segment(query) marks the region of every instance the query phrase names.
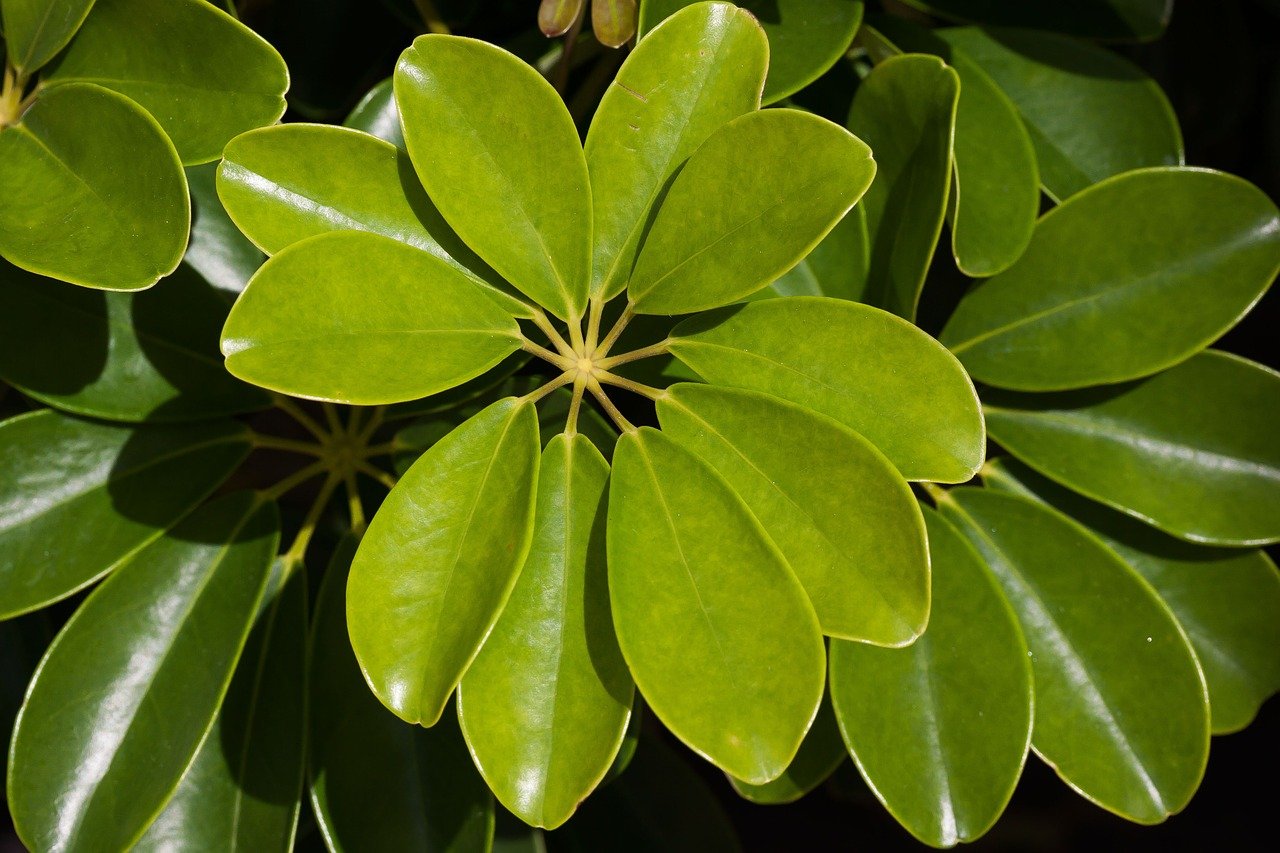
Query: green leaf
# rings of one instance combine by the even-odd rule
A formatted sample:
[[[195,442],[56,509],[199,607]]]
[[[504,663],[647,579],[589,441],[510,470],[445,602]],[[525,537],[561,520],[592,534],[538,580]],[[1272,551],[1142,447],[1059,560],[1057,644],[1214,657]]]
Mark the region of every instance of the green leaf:
[[[246,427],[229,421],[174,427],[127,428],[70,418],[45,409],[0,422],[0,446],[6,448],[0,465],[0,619],[43,607],[92,583],[143,549],[205,498],[235,470],[251,449]]]
[[[212,728],[167,806],[133,849],[141,852],[192,849],[257,852],[292,850],[299,807],[305,757],[307,620],[306,577],[300,570],[286,578],[284,563],[277,559],[264,601]]]
[[[775,296],[827,296],[859,301],[863,295],[869,262],[865,205],[854,207],[803,260],[764,290],[752,294],[748,299],[771,298]]]
[[[1142,167],[1176,165],[1183,163],[1182,139],[1174,112],[1159,86],[1137,66],[1106,49],[1060,35],[1015,29],[983,30],[975,28],[954,28],[934,31],[952,47],[957,57],[964,56],[984,70],[1015,104],[1032,138],[1044,190],[1058,201],[1108,177]]]
[[[830,658],[831,699],[846,743],[868,785],[893,816],[920,841],[938,848],[975,840],[991,828],[1009,801],[1022,770],[1032,731],[1032,671],[1018,620],[977,553],[953,527],[935,511],[925,509],[933,576],[933,602],[928,630],[907,649],[883,649],[842,641],[833,641]]]
[[[1237,322],[1265,292],[1280,268],[1280,212],[1263,192],[1239,178],[1208,170],[1172,168],[1130,172],[1088,188],[1046,214],[1038,223],[1029,249],[1012,268],[974,288],[962,301],[940,337],[978,380],[1001,387],[1039,391],[1068,389],[1140,378],[1178,363],[1212,342]]]
[[[386,78],[367,92],[343,122],[345,126],[362,131],[390,143],[403,150],[406,146],[398,108],[395,101],[392,78]]]
[[[240,293],[265,259],[264,255],[241,231],[229,217],[218,196],[216,188],[217,163],[210,163],[185,169],[192,202],[192,222],[190,240],[183,261],[194,269],[212,286],[232,294]]]
[[[348,637],[344,598],[350,564],[356,549],[356,539],[350,535],[341,542],[324,577],[312,625],[309,670],[310,693],[309,780],[311,802],[328,849],[342,853],[400,853],[404,851],[487,850],[494,833],[494,800],[474,767],[453,717],[449,714],[432,730],[410,725],[391,715],[367,689]]]
[[[522,337],[515,319],[470,278],[434,256],[387,237],[363,232],[344,231],[318,235],[286,248],[262,266],[233,308],[223,330],[222,345],[228,371],[249,382],[293,395],[361,405],[381,404],[416,399],[451,388],[486,372],[521,347]]]
[[[3,0],[0,4],[0,12],[3,16],[3,31],[8,63],[17,71],[29,76],[48,62],[70,41],[82,24],[94,4],[94,0]]]
[[[23,701],[28,686],[39,662],[53,637],[51,621],[43,611],[24,616],[0,621],[0,742],[9,744],[13,729],[13,724]],[[0,797],[6,797],[4,780],[0,778]]]
[[[677,737],[734,777],[759,785],[784,773],[811,724],[823,691],[824,650],[817,618],[802,589],[779,552],[730,486],[706,463],[658,431],[645,427],[619,439],[610,487],[608,531],[609,589],[619,644],[646,703]]]
[[[0,260],[0,377],[29,396],[66,411],[109,420],[163,422],[201,420],[265,408],[271,404],[267,395],[234,379],[225,371],[218,353],[218,338],[228,308],[226,300],[185,263],[166,279],[162,286],[138,293],[107,293],[81,288],[31,274]]]
[[[755,392],[684,383],[671,386],[656,405],[663,432],[715,469],[740,496],[800,580],[827,635],[891,646],[907,645],[923,632],[929,611],[929,561],[923,520],[910,489],[892,464],[863,437],[834,420],[769,395]]]
[[[936,57],[910,54],[890,58],[878,65],[856,90],[847,126],[867,142],[876,155],[877,173],[864,199],[870,260],[862,299],[912,320],[946,214],[953,166],[953,141],[960,88],[958,73]]]
[[[981,553],[1019,617],[1030,654],[1034,676],[1035,714],[1031,745],[1071,787],[1100,806],[1138,823],[1157,823],[1186,806],[1202,778],[1209,747],[1209,716],[1204,680],[1184,633],[1151,588],[1104,544],[1064,516],[1027,499],[971,488],[953,490],[938,506]]]
[[[769,43],[752,16],[728,3],[701,3],[673,15],[639,42],[602,98],[588,132],[585,149],[590,175],[594,220],[593,292],[610,299],[625,289],[643,236],[651,222],[651,213],[671,179],[695,150],[722,124],[758,108],[769,57]]]
[[[117,91],[145,108],[166,131],[185,164],[192,165],[217,159],[228,141],[242,131],[275,122],[284,113],[289,77],[284,61],[266,41],[227,13],[202,0],[98,0],[76,37],[46,73],[49,82],[90,82]]]
[[[19,267],[80,285],[109,290],[137,290],[147,288],[176,268],[183,254],[190,220],[185,177],[173,146],[153,118],[129,99],[92,84],[61,85],[42,94],[16,124],[0,129],[0,185],[5,187],[4,205],[0,205],[0,254]]]
[[[530,316],[525,306],[488,286],[502,282],[455,234],[422,189],[407,155],[390,144],[358,131],[325,125],[289,124],[263,128],[240,135],[228,145],[218,173],[218,191],[234,222],[266,252],[272,254],[309,237],[333,231],[354,230],[387,236],[431,254],[481,284],[517,316]]]
[[[1049,395],[988,393],[985,409],[993,438],[1021,460],[1059,483],[1186,540],[1235,547],[1280,541],[1280,448],[1275,427],[1280,417],[1280,376],[1273,370],[1226,353],[1207,351],[1164,373],[1125,385]]]
[[[445,704],[499,616],[528,553],[533,531],[539,460],[538,428],[533,404],[508,397],[487,407],[433,446],[402,477],[372,521],[354,561],[347,589],[347,612],[351,641],[367,681],[380,700],[403,720],[430,726],[439,719]]]
[[[906,479],[961,483],[971,478],[983,461],[985,435],[975,390],[958,362],[928,335],[902,319],[872,307],[830,298],[791,297],[757,302],[685,321],[673,333],[670,346],[674,355],[711,383],[765,392],[829,416],[858,432],[888,457]]]
[[[673,315],[713,308],[733,302],[769,284],[800,261],[854,205],[872,181],[876,167],[868,147],[839,126],[808,112],[773,108],[740,116],[713,133],[689,159],[670,185],[641,248],[628,287],[630,299],[640,313]],[[754,175],[755,179],[742,183],[742,174]],[[794,158],[797,149],[806,151],[804,158]]]
[[[764,104],[775,103],[803,88],[820,76],[841,58],[848,49],[862,19],[864,4],[858,0],[743,0],[738,5],[758,19],[769,41],[768,76],[763,95]],[[640,34],[644,37],[666,18],[681,8],[695,4],[695,0],[642,0],[640,16]]]
[[[395,71],[395,94],[401,113],[409,152],[424,187],[444,217],[468,245],[510,283],[562,319],[580,318],[586,304],[591,270],[591,198],[585,159],[573,121],[559,95],[535,69],[495,45],[460,37],[432,34],[419,37],[402,55]]]
[[[278,541],[278,516],[274,503],[261,504],[251,493],[237,493],[206,506],[131,560],[88,598],[63,628],[42,661],[16,723],[8,772],[10,806],[18,836],[36,850],[128,849],[163,808],[212,725],[261,601]]]
[[[622,742],[632,704],[633,685],[617,644],[609,608],[605,545],[606,496],[610,467],[586,437],[558,434],[542,454],[532,546],[505,608],[458,687],[458,714],[466,740],[479,769],[502,804],[527,823],[552,829],[564,822],[606,775]]]
[[[1214,734],[1240,731],[1254,719],[1262,703],[1280,690],[1280,658],[1274,652],[1280,645],[1280,575],[1264,551],[1214,548],[1179,541],[1119,513],[1074,494],[1006,456],[987,463],[982,473],[984,486],[1041,500],[1084,524],[1135,569],[1153,586],[1187,633],[1206,678]]]
[[[796,756],[780,777],[762,785],[752,785],[728,776],[729,782],[740,796],[754,803],[765,805],[782,805],[797,801],[824,782],[848,756],[832,709],[829,695],[824,694],[817,715]]]
[[[1016,26],[1053,31],[1082,37],[1115,40],[1144,40],[1156,38],[1161,35],[1168,23],[1174,0],[1078,0],[1065,4],[1057,0],[902,0],[908,5],[957,20],[991,25]]]
[[[910,50],[937,54],[955,70],[961,83],[955,121],[953,183],[949,214],[953,253],[960,271],[971,277],[991,276],[1011,266],[1021,255],[1030,241],[1040,202],[1039,173],[1032,141],[1013,103],[979,65],[928,30],[898,18],[877,18],[876,26],[896,44]]]

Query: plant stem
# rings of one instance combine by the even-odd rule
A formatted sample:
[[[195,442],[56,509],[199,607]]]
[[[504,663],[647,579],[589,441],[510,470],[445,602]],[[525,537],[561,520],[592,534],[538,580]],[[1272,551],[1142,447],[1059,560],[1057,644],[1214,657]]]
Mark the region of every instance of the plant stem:
[[[321,445],[311,442],[291,440],[252,432],[250,438],[254,448],[278,450],[321,457],[326,453]]]
[[[363,458],[372,458],[374,457],[393,454],[398,446],[394,440],[383,444],[366,447],[363,451]]]
[[[398,482],[397,478],[375,467],[364,460],[360,460],[355,463],[356,470],[370,477],[389,489],[393,489]]]
[[[934,483],[921,481],[918,484],[933,501],[936,506],[944,501],[951,500],[946,490]]]
[[[566,357],[575,357],[577,353],[574,349],[556,329],[547,314],[542,309],[537,309],[532,319],[535,324],[548,338],[552,345],[556,347],[560,354]]]
[[[576,370],[566,370],[564,373],[522,397],[522,401],[535,403],[551,392],[575,380],[575,376],[580,375]]]
[[[646,397],[652,400],[664,399],[668,395],[665,390],[646,385],[606,371],[595,371],[594,376],[599,382],[616,386]]]
[[[449,35],[451,31],[437,10],[432,0],[414,0],[415,5],[425,25],[430,33]]]
[[[587,387],[623,433],[637,432],[637,428],[626,419],[609,398],[597,380],[593,377],[588,380]]]
[[[273,400],[276,407],[282,410],[323,443],[329,438],[328,433],[298,405],[290,398],[282,394],[273,394]]]
[[[522,344],[522,348],[531,353],[538,356],[553,365],[566,371],[576,368],[576,360],[551,351],[525,338]]]
[[[584,375],[578,374],[575,378],[571,401],[566,420],[565,433],[571,437],[577,434],[577,423],[586,384]]]
[[[353,531],[360,535],[364,532],[366,525],[362,502],[359,493],[354,470],[348,470],[344,476],[349,512]]]
[[[306,550],[313,535],[320,516],[328,502],[341,478],[336,473],[331,473],[322,486],[293,542],[282,557],[291,570],[292,566],[302,565]]]
[[[612,347],[617,341],[635,315],[632,303],[628,303],[622,314],[601,344],[593,354],[593,358],[604,359]]]
[[[599,332],[605,303],[601,296],[597,295],[591,298],[589,312],[586,345],[585,351],[589,357],[593,356],[599,342]]]
[[[587,4],[584,3],[576,19],[564,36],[563,49],[552,80],[554,87],[563,99],[567,86],[571,65],[573,50],[585,20]]]
[[[669,339],[653,345],[596,361],[595,366],[603,370],[609,370],[613,367],[644,359],[669,353],[670,343]]]
[[[260,498],[264,501],[277,499],[294,488],[328,470],[328,460],[321,460],[309,465],[280,481],[270,488],[260,492]]]
[[[385,405],[375,407],[368,423],[364,427],[359,437],[360,444],[363,444],[368,442],[382,424],[386,414],[387,408]]]
[[[344,432],[336,407],[331,403],[325,402],[322,405],[330,433],[334,435],[341,434]]]

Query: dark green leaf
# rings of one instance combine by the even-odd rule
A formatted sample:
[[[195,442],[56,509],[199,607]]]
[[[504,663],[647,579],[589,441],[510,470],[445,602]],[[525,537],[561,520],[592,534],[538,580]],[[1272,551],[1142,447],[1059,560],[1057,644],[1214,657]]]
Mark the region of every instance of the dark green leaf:
[[[370,89],[346,118],[344,126],[363,131],[390,143],[403,150],[406,148],[398,107],[395,102],[392,78],[387,78]]]
[[[731,775],[756,785],[771,781],[785,772],[813,720],[823,691],[824,650],[818,621],[798,581],[740,498],[712,468],[660,432],[647,427],[619,439],[610,487],[608,534],[609,589],[619,644],[646,703],[674,734]]]
[[[94,4],[94,0],[3,0],[0,4],[0,11],[3,15],[3,31],[8,63],[16,70],[29,76],[49,61],[71,40]]]
[[[137,290],[146,288],[174,270],[182,257],[190,222],[186,182],[176,151],[155,120],[128,98],[90,83],[60,85],[42,94],[16,124],[0,129],[0,185],[5,187],[4,205],[0,205],[0,254],[22,268],[81,285],[110,290]]]
[[[878,309],[842,300],[810,297],[792,297],[760,301],[683,322],[672,335],[671,351],[710,383],[765,392],[829,416],[858,432],[887,456],[907,479],[963,482],[971,478],[981,464],[984,452],[984,430],[976,393],[959,363],[937,342],[906,321]]]
[[[229,217],[218,196],[216,188],[217,163],[210,163],[185,169],[192,202],[192,222],[190,240],[183,261],[194,269],[212,286],[232,294],[241,292],[251,277],[265,259],[264,254],[244,236],[238,227]]]
[[[1059,32],[1084,37],[1114,40],[1149,39],[1158,37],[1168,23],[1174,0],[1074,0],[1066,4],[1058,0],[902,0],[909,5],[957,20],[985,24],[1025,27]]]
[[[16,724],[9,768],[10,806],[18,834],[31,850],[129,849],[164,806],[212,725],[261,601],[278,541],[278,517],[274,504],[262,504],[250,493],[237,493],[206,506],[136,556],[91,595],[61,631],[41,663]]]
[[[47,72],[50,82],[90,82],[117,91],[144,107],[163,127],[187,165],[216,160],[228,140],[240,132],[276,121],[284,113],[289,77],[284,61],[267,42],[227,13],[202,0],[98,0],[74,40]]]
[[[249,382],[293,395],[366,405],[412,400],[449,389],[486,372],[521,347],[522,336],[515,319],[476,282],[439,258],[390,238],[363,232],[343,231],[317,235],[280,252],[263,265],[232,310],[223,332],[222,345],[228,371]]]
[[[0,445],[6,449],[0,462],[0,619],[48,605],[90,584],[144,548],[212,492],[242,461],[251,448],[246,428],[236,422],[218,422],[180,427],[146,427],[133,429],[74,419],[46,410],[11,418],[0,425]]]
[[[1264,293],[1280,268],[1280,212],[1263,192],[1239,178],[1209,170],[1170,168],[1129,172],[1088,188],[1046,214],[1037,224],[1031,244],[1021,259],[1005,272],[975,287],[963,300],[940,337],[978,381],[1019,390],[1057,390],[1118,382],[1148,375],[1187,359],[1235,324]]]
[[[1185,634],[1151,588],[1109,548],[1071,520],[1031,500],[972,488],[952,490],[938,506],[981,553],[1019,617],[1033,664],[1035,701],[1032,747],[1075,789],[1104,808],[1140,823],[1157,823],[1186,806],[1203,776],[1209,746],[1209,715],[1204,680]]]
[[[770,298],[774,296],[828,296],[856,301],[861,297],[869,265],[866,215],[865,206],[858,205],[851,210],[803,260],[764,290],[758,291],[749,298]]]
[[[533,404],[508,397],[487,407],[433,446],[404,475],[372,521],[354,561],[347,590],[347,612],[352,643],[367,681],[382,702],[407,721],[432,726],[496,620],[512,589],[531,543],[538,472],[538,428]]]
[[[729,781],[740,796],[754,803],[766,805],[780,805],[797,801],[824,782],[846,758],[847,754],[831,705],[829,695],[824,694],[818,713],[795,758],[780,777],[762,785],[751,785],[729,776]]]
[[[881,802],[915,837],[934,847],[948,847],[975,839],[990,829],[1010,799],[1026,758],[1032,727],[1032,673],[1018,621],[978,554],[948,522],[932,510],[925,510],[933,575],[933,602],[928,629],[911,647],[897,651],[841,641],[833,641],[830,660],[832,701],[846,742],[864,778]]]

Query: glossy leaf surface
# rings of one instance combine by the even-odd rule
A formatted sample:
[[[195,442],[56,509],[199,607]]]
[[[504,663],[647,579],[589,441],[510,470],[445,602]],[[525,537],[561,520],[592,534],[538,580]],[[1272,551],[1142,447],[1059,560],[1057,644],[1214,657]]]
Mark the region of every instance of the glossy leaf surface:
[[[216,160],[226,142],[240,132],[276,121],[284,113],[289,77],[284,61],[266,41],[227,13],[202,0],[98,0],[73,41],[48,70],[49,81],[93,83],[117,91],[143,107],[160,123],[187,165]]]
[[[348,637],[344,595],[357,540],[349,536],[341,542],[324,577],[313,620],[309,669],[310,698],[309,787],[311,802],[328,849],[356,853],[399,853],[403,851],[472,851],[486,849],[493,836],[494,818],[493,798],[477,773],[451,714],[430,730],[398,720],[368,691]]]
[[[676,13],[646,36],[622,65],[596,111],[585,144],[594,213],[592,290],[610,298],[626,288],[641,240],[649,225],[651,210],[671,178],[711,133],[735,117],[758,109],[769,57],[769,46],[763,32],[749,14],[728,3],[702,3]]]
[[[218,164],[210,163],[185,169],[192,202],[192,222],[190,238],[183,261],[197,272],[212,286],[228,293],[237,294],[242,291],[253,274],[265,259],[265,255],[246,237],[229,217],[218,196],[216,188],[216,175]]]
[[[9,767],[10,806],[19,835],[31,849],[54,851],[84,848],[125,849],[135,842],[172,794],[213,722],[262,597],[279,537],[275,504],[261,504],[249,493],[238,493],[209,504],[134,558],[90,596],[61,631],[41,663],[16,725]]]
[[[978,470],[984,454],[984,428],[974,388],[958,362],[933,339],[902,319],[872,307],[830,298],[795,297],[760,301],[685,321],[672,334],[671,351],[710,383],[765,392],[829,416],[858,432],[888,457],[907,480],[966,481]],[[899,369],[904,363],[913,366],[909,372]]]
[[[716,470],[744,501],[801,582],[827,635],[891,646],[907,645],[923,631],[929,612],[929,562],[923,522],[911,490],[892,464],[863,437],[836,421],[766,394],[683,382],[670,387],[656,406],[663,431]]]
[[[864,205],[856,205],[803,260],[764,290],[758,291],[747,299],[768,298],[776,296],[830,296],[860,302],[866,288],[866,276],[869,265],[866,218]]]
[[[945,219],[953,164],[953,140],[960,83],[957,73],[935,57],[911,54],[893,57],[878,65],[857,89],[847,126],[870,145],[876,156],[877,173],[864,199],[870,253],[864,300],[906,318],[914,318],[919,295]]]
[[[1152,585],[1187,633],[1206,678],[1214,734],[1240,731],[1253,720],[1263,702],[1280,690],[1280,661],[1273,651],[1280,645],[1280,575],[1265,551],[1216,548],[1179,541],[1108,508],[1074,494],[1007,456],[984,465],[982,475],[985,486],[1043,501],[1088,527]]]
[[[935,511],[925,509],[933,574],[933,602],[928,628],[920,639],[906,649],[883,649],[841,641],[832,642],[830,666],[831,696],[846,743],[869,786],[894,817],[918,839],[934,847],[947,847],[980,837],[994,824],[1011,797],[1026,758],[1032,730],[1032,673],[1021,629],[1001,590],[966,539]]]
[[[609,466],[587,438],[556,435],[542,454],[532,546],[510,597],[458,689],[458,712],[464,734],[478,767],[501,802],[529,824],[553,828],[563,823],[604,777],[619,748],[632,706],[633,684],[617,645],[609,606],[605,538]]]
[[[1280,268],[1280,212],[1265,194],[1246,181],[1219,172],[1180,168],[1136,171],[1097,184],[1050,211],[1038,222],[1029,249],[1013,267],[974,288],[963,300],[940,337],[978,381],[1019,390],[1057,390],[1118,382],[1151,374],[1188,358],[1235,324],[1264,293]]]
[[[353,563],[347,590],[347,614],[352,643],[368,684],[381,701],[405,721],[431,726],[438,720],[449,697],[497,619],[524,562],[532,536],[539,461],[538,429],[533,404],[506,397],[471,418],[427,451],[400,480],[371,523]]]
[[[521,336],[516,320],[471,279],[440,259],[385,236],[346,231],[319,235],[285,249],[265,263],[234,306],[223,330],[222,345],[228,371],[249,382],[293,395],[364,405],[412,400],[445,390],[482,374],[520,348]]]
[[[185,247],[190,220],[185,177],[173,145],[153,118],[129,99],[93,84],[61,85],[42,94],[16,124],[0,129],[0,184],[6,188],[4,203],[0,208],[0,254],[19,267],[77,284],[108,290],[139,290],[150,286],[177,267]]]
[[[344,124],[348,127],[362,131],[390,143],[403,150],[406,148],[399,112],[394,96],[393,78],[387,78],[369,90],[347,117]]]
[[[985,409],[993,438],[1024,462],[1058,482],[1184,539],[1211,544],[1242,546],[1280,540],[1280,447],[1275,426],[1280,416],[1280,376],[1268,368],[1225,353],[1208,351],[1154,377],[1120,386],[1049,395],[989,394]]]
[[[619,439],[610,486],[608,536],[609,589],[619,644],[646,703],[675,735],[731,775],[756,785],[771,781],[786,771],[812,721],[823,691],[824,650],[816,615],[784,559],[729,485],[705,463],[660,432],[647,427]]]
[[[282,561],[277,560],[264,600],[212,729],[168,804],[133,849],[139,851],[168,851],[194,848],[252,853],[292,850],[298,815],[305,757],[306,709],[305,679],[308,629],[305,575],[299,571],[284,581]]]
[[[823,783],[848,756],[832,709],[829,693],[824,695],[816,717],[796,756],[780,777],[762,785],[751,785],[729,776],[729,782],[740,796],[754,803],[765,805],[780,805],[795,802]]]
[[[157,287],[138,293],[102,293],[31,274],[0,260],[0,377],[29,396],[66,411],[109,420],[163,422],[201,420],[265,408],[270,402],[266,394],[227,375],[218,352],[218,341],[228,302],[185,263]]]
[[[468,244],[511,284],[561,318],[579,317],[587,301],[591,264],[591,199],[585,159],[574,124],[561,98],[537,71],[506,51],[484,42],[435,34],[419,37],[400,59],[395,72],[395,96],[401,112],[408,150],[424,187],[446,220]]]
[[[1174,0],[1075,0],[1067,5],[1055,0],[903,0],[907,5],[958,20],[993,25],[1018,26],[1064,33],[1081,37],[1113,40],[1150,39],[1160,35],[1168,23]]]
[[[738,5],[755,16],[769,40],[769,71],[763,98],[765,104],[774,103],[796,92],[817,78],[837,61],[849,47],[861,21],[864,4],[858,0],[744,0]],[[644,0],[641,4],[640,29],[643,37],[665,18],[682,7],[691,5],[694,0]]]
[[[817,116],[797,110],[775,109],[744,114],[713,133],[689,159],[670,185],[640,251],[627,290],[638,312],[669,315],[689,313],[728,304],[764,287],[799,262],[858,201],[876,173],[869,147],[840,127]],[[806,157],[795,159],[796,148],[806,151]],[[742,183],[743,173],[756,178]]]
[[[3,18],[3,31],[8,63],[17,70],[30,75],[50,60],[71,40],[94,4],[94,0],[3,0],[0,7]]]
[[[1029,131],[1038,163],[1042,185],[1050,196],[1060,200],[1110,176],[1141,167],[1176,165],[1183,163],[1182,139],[1175,115],[1160,87],[1135,65],[1107,49],[1059,35],[1016,29],[982,30],[975,28],[956,28],[936,31],[954,50],[980,66],[1013,101]]]
[[[0,618],[7,618],[58,601],[102,576],[149,544],[207,496],[237,467],[251,449],[246,428],[235,422],[217,422],[179,427],[144,427],[137,430],[76,419],[45,410],[12,418],[0,424],[0,446],[6,448],[0,465]]]
[[[1028,499],[971,488],[953,490],[939,507],[980,552],[1018,615],[1027,642],[1034,675],[1035,709],[1032,746],[1070,786],[1103,807],[1138,823],[1157,823],[1186,806],[1202,777],[1208,752],[1209,718],[1204,680],[1184,633],[1151,588],[1102,542],[1065,517]]]

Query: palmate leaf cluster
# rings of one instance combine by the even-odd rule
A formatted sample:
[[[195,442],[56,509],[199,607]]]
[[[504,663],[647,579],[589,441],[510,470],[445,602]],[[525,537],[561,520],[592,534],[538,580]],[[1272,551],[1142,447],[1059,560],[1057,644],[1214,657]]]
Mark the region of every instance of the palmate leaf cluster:
[[[493,44],[446,34],[419,37],[343,126],[274,122],[286,78],[280,64],[273,107],[238,90],[221,112],[189,92],[165,104],[120,88],[184,161],[221,160],[181,173],[195,216],[183,262],[121,286],[112,257],[86,243],[96,281],[14,250],[0,269],[0,378],[46,408],[0,421],[0,633],[33,663],[49,640],[42,609],[96,585],[53,639],[22,701],[8,762],[7,797],[20,837],[34,849],[292,848],[303,801],[329,849],[489,848],[495,835],[597,850],[625,834],[641,846],[719,849],[736,843],[708,790],[652,731],[661,725],[755,803],[790,803],[824,782],[847,757],[891,814],[920,841],[943,847],[982,836],[1002,813],[1030,755],[1093,803],[1138,823],[1157,823],[1187,805],[1203,775],[1211,735],[1243,729],[1280,685],[1280,575],[1261,547],[1280,540],[1280,378],[1266,367],[1208,347],[1254,306],[1280,268],[1280,214],[1263,192],[1227,174],[1185,166],[1178,123],[1159,88],[1126,60],[1091,41],[1157,37],[1169,17],[1167,2],[1088,3],[1063,18],[1056,4],[910,3],[959,25],[925,29],[921,16],[864,15],[861,2],[691,3],[594,4],[612,27],[634,12],[638,35],[589,118],[522,60]],[[915,324],[936,253],[974,281],[935,340]],[[94,17],[143,0],[99,0],[51,69],[96,61]],[[241,43],[278,56],[226,14],[185,0],[210,22],[200,49]],[[0,159],[23,174],[50,217],[83,211],[17,158]],[[103,203],[138,217],[141,252],[165,244],[163,218],[108,192]],[[152,83],[192,39],[138,50],[131,74]],[[34,58],[23,69],[21,135],[40,102],[83,82],[33,86]],[[111,128],[82,114],[64,129],[83,151]],[[280,499],[314,480],[321,485],[300,519]],[[309,461],[286,475],[265,473],[282,453]],[[818,94],[834,78],[847,96],[834,110]],[[193,115],[217,124],[194,143]],[[68,172],[97,192],[92,168]]]

